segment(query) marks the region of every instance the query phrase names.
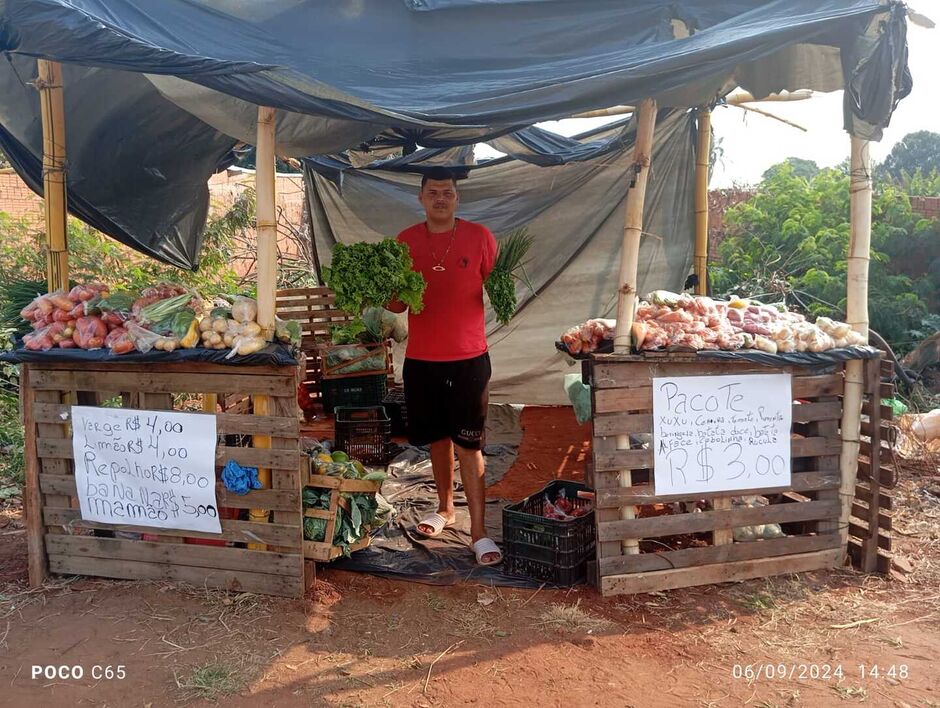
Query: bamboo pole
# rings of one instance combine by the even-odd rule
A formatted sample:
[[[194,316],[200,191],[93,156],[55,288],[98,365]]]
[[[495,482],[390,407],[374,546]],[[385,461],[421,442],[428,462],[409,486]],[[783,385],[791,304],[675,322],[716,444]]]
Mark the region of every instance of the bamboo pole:
[[[740,105],[746,103],[769,102],[789,102],[810,99],[814,93],[810,90],[798,90],[791,92],[786,92],[779,94],[772,94],[760,99],[756,98],[749,92],[741,91],[728,95],[724,101],[729,105]],[[584,118],[611,117],[635,112],[636,107],[629,105],[619,105],[612,107],[583,112],[569,116],[573,118]]]
[[[847,294],[846,319],[853,329],[868,337],[868,274],[870,258],[872,187],[868,141],[852,136],[851,141],[850,205],[850,238],[847,261]],[[840,459],[841,484],[840,493],[842,504],[840,520],[840,532],[842,548],[847,547],[849,518],[855,493],[859,449],[861,410],[865,382],[864,361],[853,360],[846,363],[841,429],[842,433],[842,449]],[[876,407],[880,403],[876,398],[872,403]],[[878,471],[873,469],[872,474],[877,475]]]
[[[277,257],[276,246],[276,174],[275,170],[276,114],[275,109],[259,106],[257,122],[256,159],[256,175],[257,219],[256,228],[257,250],[257,283],[258,323],[267,339],[272,339],[274,330]],[[274,414],[270,396],[258,395],[253,397],[253,410],[255,415],[266,416]],[[268,509],[251,509],[248,517],[253,521],[263,522],[268,520]],[[253,437],[253,447],[258,448],[271,448],[271,436],[257,435]],[[271,470],[259,469],[259,480],[264,488],[271,488]],[[262,550],[266,548],[266,544],[249,544],[249,548]]]
[[[47,246],[47,284],[49,292],[59,289],[68,290],[69,278],[67,232],[67,206],[66,177],[67,159],[62,71],[60,63],[39,59],[38,64],[38,77],[36,83],[40,96],[43,143],[43,189]]]
[[[637,134],[634,149],[634,170],[629,177],[634,183],[627,193],[624,222],[624,230],[619,278],[618,308],[614,344],[616,353],[631,353],[631,332],[636,307],[639,251],[643,222],[644,202],[651,162],[653,139],[657,108],[655,100],[646,99],[640,103],[637,118]],[[635,554],[639,552],[638,539],[628,539],[621,542],[624,554]],[[632,470],[621,470],[619,481],[621,487],[632,487]],[[635,507],[631,505],[620,508],[620,517],[625,520],[635,518]],[[630,449],[629,435],[617,435],[616,444],[618,450]]]
[[[695,237],[694,272],[699,279],[695,291],[697,295],[707,295],[707,272],[709,215],[708,192],[709,170],[711,146],[711,111],[706,108],[699,108],[697,112],[697,139],[695,185]]]

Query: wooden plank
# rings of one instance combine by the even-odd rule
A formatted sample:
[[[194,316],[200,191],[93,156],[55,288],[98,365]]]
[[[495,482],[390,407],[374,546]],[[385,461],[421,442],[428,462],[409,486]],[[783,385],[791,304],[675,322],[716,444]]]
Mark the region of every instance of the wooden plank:
[[[840,468],[841,444],[838,452],[828,456],[819,457],[815,461],[817,468],[837,471],[840,482],[837,488],[820,490],[817,494],[813,495],[815,499],[822,501],[833,501],[841,503],[841,472]],[[841,413],[839,420],[825,420],[815,421],[807,425],[809,435],[840,441]],[[839,532],[838,521],[819,521],[819,522],[804,524],[803,531],[824,534]],[[826,405],[837,405],[841,408],[841,401],[836,397],[820,397],[820,403]]]
[[[615,450],[611,452],[598,452],[595,448],[594,455],[595,470],[599,472],[632,469],[650,468],[653,463],[653,455],[651,450],[647,449],[623,450]]]
[[[792,381],[792,395],[794,399],[813,398],[824,396],[841,395],[844,389],[844,377],[840,374],[794,377]]]
[[[762,558],[796,554],[840,547],[840,536],[836,533],[817,536],[798,536],[749,542],[738,542],[730,544],[691,548],[601,559],[598,563],[601,576],[646,572]]]
[[[238,495],[229,491],[221,484],[216,484],[216,498],[218,506],[241,509],[260,507],[278,510],[295,511],[300,507],[300,493],[292,490],[253,490],[244,495]],[[41,474],[39,479],[41,488],[44,493],[75,496],[77,492],[74,475],[63,475]]]
[[[894,510],[894,501],[892,496],[879,487],[878,494],[881,508],[887,510]],[[870,505],[871,495],[871,490],[861,484],[856,484],[856,499]]]
[[[771,558],[762,558],[686,568],[680,568],[661,571],[610,576],[601,578],[600,589],[604,596],[619,594],[652,592],[708,584],[736,581],[782,574],[798,573],[841,566],[843,555],[842,548]]]
[[[849,522],[849,534],[861,540],[869,536],[869,531],[865,524],[853,522]],[[887,551],[892,551],[892,540],[890,536],[883,532],[878,532],[878,548]]]
[[[712,533],[712,542],[714,546],[721,546],[728,545],[733,543],[733,533],[732,529],[715,529]],[[717,497],[712,500],[712,509],[718,511],[731,510],[733,506],[731,497]]]
[[[297,469],[302,455],[299,450],[278,450],[258,448],[217,446],[216,451],[216,462],[217,466],[224,466],[231,458],[243,466],[250,466],[280,469]],[[53,458],[67,460],[73,459],[72,441],[68,439],[51,439],[41,438],[36,442],[40,458]]]
[[[593,436],[598,437],[649,433],[653,432],[653,418],[651,414],[612,413],[614,414],[596,415],[593,419]]]
[[[59,363],[47,362],[32,365],[36,370],[47,371],[74,372],[106,374],[111,373],[138,373],[152,370],[157,365],[161,374],[173,375],[180,374],[197,374],[222,378],[228,377],[236,373],[243,376],[255,376],[262,377],[269,376],[280,377],[291,376],[297,364],[283,365],[244,365],[216,364],[203,362],[153,363],[141,363],[127,362],[121,359],[104,362],[66,362]],[[107,386],[104,390],[128,390],[124,387]]]
[[[283,375],[257,376],[233,372],[217,381],[207,381],[206,376],[198,373],[165,373],[143,370],[133,372],[78,370],[61,371],[49,370],[36,371],[36,377],[33,386],[38,390],[83,390],[116,389],[124,391],[145,391],[149,393],[174,393],[199,392],[208,387],[221,394],[236,393],[251,395],[262,395],[285,396],[290,395],[294,377]],[[241,368],[229,367],[237,371]]]
[[[864,505],[859,502],[854,502],[852,506],[851,512],[853,516],[865,521],[870,529],[872,522],[871,515],[871,507]],[[886,531],[892,530],[893,520],[892,516],[883,511],[879,510],[877,514],[877,528]]]
[[[308,321],[323,318],[352,318],[350,314],[344,311],[337,309],[327,309],[310,311],[304,310],[293,310],[288,307],[278,311],[278,318],[285,320],[304,320]]]
[[[231,570],[245,570],[257,573],[295,575],[300,573],[300,553],[288,554],[213,546],[168,544],[158,542],[79,536],[60,535],[47,537],[46,547],[50,555],[88,557],[145,562],[172,565]]]
[[[841,451],[841,440],[837,438],[816,437],[794,438],[791,444],[791,456],[795,458],[806,457],[829,456],[838,455]]]
[[[691,533],[706,532],[722,528],[731,528],[762,524],[838,518],[841,508],[839,502],[827,501],[814,501],[800,504],[774,504],[760,507],[682,514],[598,523],[598,540],[608,541],[629,538],[642,538]]]
[[[40,478],[40,464],[36,447],[36,426],[34,421],[35,393],[29,384],[29,366],[23,364],[20,375],[20,392],[24,429],[24,459],[25,471],[24,510],[27,538],[28,564],[28,578],[31,589],[41,587],[48,577],[48,563],[44,544],[45,530],[42,519],[42,500]]]
[[[70,433],[70,426],[64,426],[60,423],[54,424],[37,423],[35,427],[37,435],[36,446],[36,455],[39,456],[38,443],[38,437],[60,439],[66,442],[70,442],[67,437]],[[36,391],[33,385],[33,380],[36,370],[36,366],[30,365],[30,387],[33,391],[33,396],[35,403],[48,403],[61,404],[63,400],[63,392],[54,390],[42,391]],[[40,459],[40,469],[41,473],[64,474],[71,473],[72,467],[68,460],[58,459]],[[42,502],[43,506],[50,505],[62,507],[67,507],[71,505],[72,501],[70,497],[61,495],[43,495]],[[62,529],[46,529],[46,534],[60,534]]]
[[[277,290],[276,295],[276,299],[281,300],[279,299],[296,296],[313,296],[326,294],[335,297],[332,290],[326,286],[311,286],[313,287],[291,288],[286,288]]]
[[[884,466],[879,469],[878,481],[881,486],[892,488],[896,486],[897,480],[897,474],[895,469]],[[871,473],[871,464],[866,460],[859,460],[857,477],[859,481],[871,482],[872,478]]]
[[[794,403],[792,410],[792,418],[794,423],[809,423],[817,421],[831,420],[840,421],[842,413],[842,405],[837,399],[836,401],[831,401],[804,403]]]
[[[303,575],[266,574],[177,565],[86,557],[50,556],[50,567],[51,571],[61,574],[84,575],[139,580],[158,580],[188,583],[197,587],[213,587],[239,592],[248,592],[290,597],[301,597],[303,593]]]
[[[862,561],[862,549],[861,542],[849,537],[847,545],[847,552],[853,564],[856,568],[861,567]],[[891,557],[879,549],[876,559],[876,567],[874,572],[886,575],[890,575],[892,568],[892,561]]]
[[[599,389],[594,389],[594,411],[597,415],[607,413],[635,411],[652,411],[652,390],[650,386],[637,388]]]
[[[879,415],[884,420],[893,420],[893,410],[888,406],[879,405]],[[871,417],[872,409],[871,401],[863,401],[862,410],[863,415]]]
[[[627,504],[644,504],[665,503],[685,501],[689,502],[733,496],[752,495],[762,495],[790,490],[802,492],[814,490],[839,489],[840,479],[838,471],[808,471],[810,472],[792,473],[790,487],[763,488],[733,491],[671,495],[657,495],[652,486],[637,486],[625,488],[597,490],[595,504],[597,508],[618,508]]]
[[[297,526],[221,519],[222,534],[218,534],[176,529],[168,529],[146,526],[108,524],[83,520],[79,509],[46,507],[43,511],[43,521],[48,526],[63,526],[69,528],[87,528],[163,535],[167,536],[200,538],[248,543],[263,543],[294,548],[299,547],[296,538]]]

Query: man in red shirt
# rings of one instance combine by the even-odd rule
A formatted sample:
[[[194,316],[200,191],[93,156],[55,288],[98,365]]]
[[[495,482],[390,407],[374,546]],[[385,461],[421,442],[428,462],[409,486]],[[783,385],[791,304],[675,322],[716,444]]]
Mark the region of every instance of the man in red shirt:
[[[426,220],[402,231],[396,239],[408,246],[415,268],[427,282],[421,314],[409,313],[409,335],[403,373],[410,442],[415,445],[430,445],[432,466],[439,499],[439,509],[416,526],[419,534],[434,538],[454,523],[453,489],[455,448],[471,518],[471,536],[477,561],[485,566],[499,563],[503,556],[494,542],[486,537],[484,525],[485,484],[482,445],[488,401],[488,386],[491,370],[484,326],[483,285],[494,265],[497,249],[495,238],[485,226],[455,217],[459,196],[454,176],[445,168],[434,168],[423,177],[419,200],[425,210]],[[404,312],[405,306],[398,301],[388,304],[391,311]]]

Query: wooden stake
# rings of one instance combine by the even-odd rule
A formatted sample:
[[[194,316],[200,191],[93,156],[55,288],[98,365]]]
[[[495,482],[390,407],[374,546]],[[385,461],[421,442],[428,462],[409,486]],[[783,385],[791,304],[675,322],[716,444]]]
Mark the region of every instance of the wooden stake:
[[[21,371],[20,382],[20,392],[24,429],[25,490],[23,499],[27,538],[28,562],[28,576],[30,587],[34,588],[41,587],[48,577],[48,561],[44,542],[45,530],[42,513],[42,498],[39,481],[40,465],[37,450],[37,435],[34,417],[34,405],[35,393],[29,382],[29,366],[24,364]]]
[[[47,285],[50,292],[60,289],[68,291],[69,279],[67,234],[67,205],[66,176],[67,160],[62,71],[60,63],[39,59],[38,64],[38,78],[36,84],[39,89],[43,140],[43,188],[47,245]]]
[[[707,295],[707,263],[709,242],[708,237],[709,215],[708,192],[709,170],[711,146],[711,111],[701,107],[697,112],[697,139],[695,185],[695,237],[694,272],[699,279],[695,291],[696,295]]]
[[[276,173],[275,169],[276,115],[275,109],[260,106],[258,110],[256,152],[256,177],[257,219],[256,228],[257,250],[257,284],[258,322],[267,340],[272,340],[274,331],[276,283],[277,272]],[[273,415],[273,405],[269,396],[259,395],[252,398],[254,415],[265,416]],[[268,520],[268,510],[251,509],[248,517],[253,521],[263,522]],[[255,435],[252,445],[256,448],[271,448],[271,437]],[[258,478],[264,488],[271,488],[271,470],[259,469]],[[264,550],[265,544],[249,544],[249,548]]]
[[[631,334],[637,299],[638,262],[646,188],[650,169],[657,108],[655,100],[647,99],[640,103],[637,119],[637,135],[634,150],[634,171],[627,176],[633,183],[627,194],[625,213],[625,220],[620,269],[617,320],[614,343],[616,352],[629,353],[631,349]],[[624,554],[639,553],[638,539],[627,539],[621,543]],[[621,470],[619,482],[622,487],[632,487],[632,470]],[[627,506],[620,509],[620,519],[635,519],[635,506]],[[616,441],[618,450],[630,449],[629,435],[618,435]]]
[[[870,256],[872,188],[868,142],[853,136],[851,142],[850,211],[850,239],[847,261],[847,320],[854,330],[868,337],[868,276]],[[842,448],[840,460],[842,512],[840,518],[840,532],[843,551],[847,545],[849,519],[854,498],[858,462],[862,398],[865,384],[863,360],[846,362],[842,425]],[[871,405],[880,404],[876,396]]]

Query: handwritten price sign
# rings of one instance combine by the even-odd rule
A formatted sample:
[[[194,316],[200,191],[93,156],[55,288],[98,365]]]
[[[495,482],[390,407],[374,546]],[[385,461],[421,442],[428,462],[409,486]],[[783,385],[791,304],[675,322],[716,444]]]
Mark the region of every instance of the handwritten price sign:
[[[73,434],[72,439],[77,490],[83,519],[100,522],[221,533],[215,491],[216,417],[211,415],[156,411],[73,406],[71,410]]]
[[[790,485],[791,455],[792,389],[790,374],[653,378],[653,400],[655,463],[655,490],[657,495],[746,490]]]

